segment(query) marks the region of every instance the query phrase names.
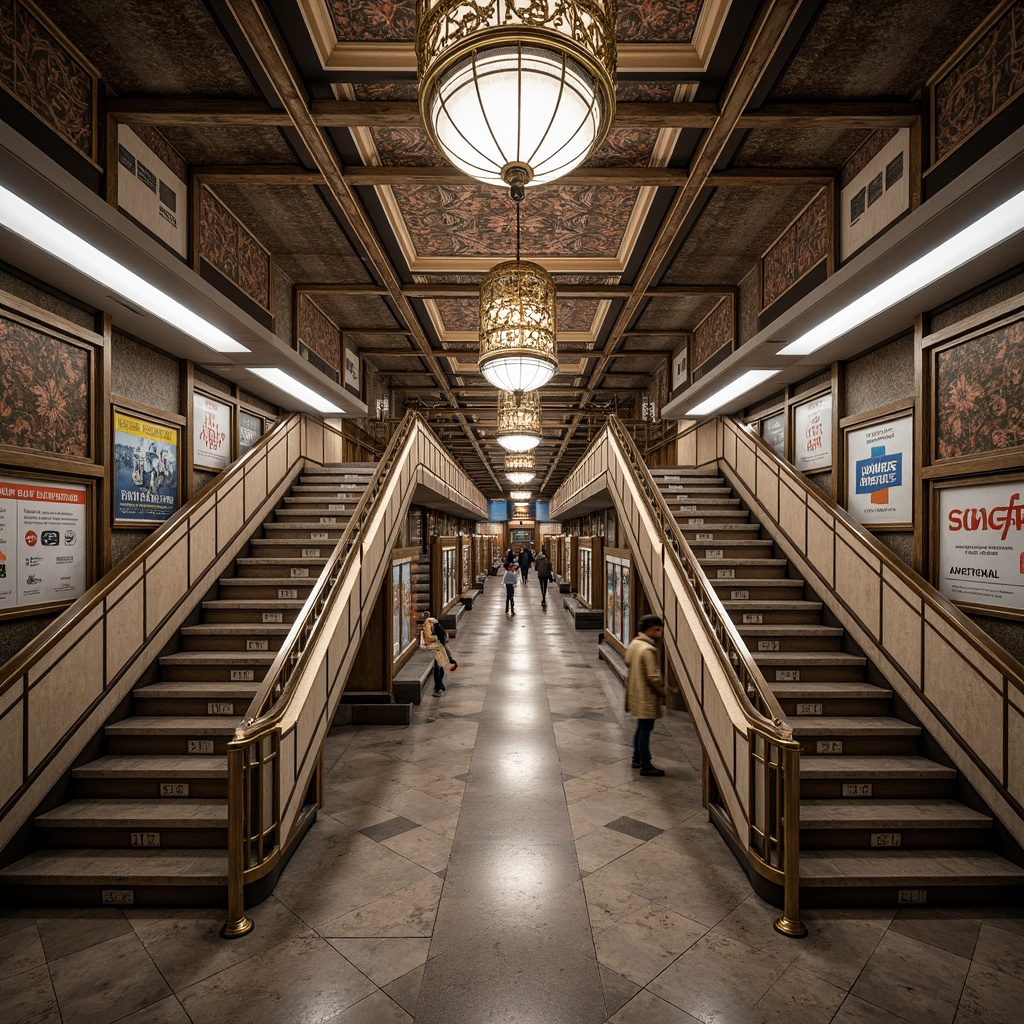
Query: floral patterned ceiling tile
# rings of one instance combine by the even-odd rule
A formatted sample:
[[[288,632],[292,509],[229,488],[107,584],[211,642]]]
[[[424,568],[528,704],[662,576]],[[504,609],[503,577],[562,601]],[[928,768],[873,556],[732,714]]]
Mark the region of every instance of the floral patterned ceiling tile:
[[[415,102],[418,98],[418,87],[416,81],[382,82],[360,83],[352,85],[355,98],[360,101],[396,101]]]
[[[621,43],[691,43],[705,0],[617,0],[616,39]],[[416,18],[414,0],[331,0],[330,9],[338,40],[344,42],[374,41],[409,42],[415,39]]]
[[[417,257],[494,258],[514,256],[515,222],[514,206],[504,195],[484,186],[404,186],[391,189]],[[552,185],[538,188],[527,196],[522,212],[522,254],[524,258],[613,258],[617,257],[639,194],[639,188],[605,188]]]
[[[445,166],[446,162],[421,128],[372,128],[369,133],[381,164],[385,166]]]

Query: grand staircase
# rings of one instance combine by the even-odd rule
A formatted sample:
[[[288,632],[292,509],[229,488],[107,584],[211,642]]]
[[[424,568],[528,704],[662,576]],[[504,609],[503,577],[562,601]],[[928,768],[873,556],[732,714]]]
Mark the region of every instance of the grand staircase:
[[[0,871],[0,893],[6,903],[85,905],[165,904],[212,905],[226,901],[227,779],[226,747],[370,481],[376,465],[360,463],[306,469],[280,505],[249,541],[247,555],[238,558],[200,609],[198,623],[181,628],[172,652],[161,656],[151,672],[153,681],[135,688],[123,716],[106,724],[98,741],[99,756],[72,769],[66,800],[34,817],[34,851]]]
[[[936,748],[842,628],[833,624],[823,604],[799,576],[720,475],[671,466],[650,471],[682,533],[771,688],[800,743],[800,855],[801,901],[804,905],[954,903],[998,901],[1020,893],[1024,870],[995,851],[1005,840],[996,834],[993,819],[967,790],[955,769],[928,754]]]

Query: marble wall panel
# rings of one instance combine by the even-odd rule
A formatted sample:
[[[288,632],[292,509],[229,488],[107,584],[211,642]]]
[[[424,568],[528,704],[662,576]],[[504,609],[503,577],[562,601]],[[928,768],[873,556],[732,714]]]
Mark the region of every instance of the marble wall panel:
[[[144,606],[141,570],[133,575],[135,581],[120,600],[107,602],[106,629],[106,680],[110,681],[118,675],[136,654],[144,641]]]
[[[243,524],[243,493],[244,489],[241,481],[236,481],[229,491],[222,495],[217,503],[217,534],[220,545],[225,545],[241,528]]]
[[[188,576],[188,546],[184,537],[179,537],[161,558],[147,561],[145,588],[146,627],[147,634],[154,632],[159,624],[183,596]]]
[[[889,657],[901,668],[915,685],[921,686],[921,651],[922,643],[920,617],[920,601],[912,596],[907,588],[887,570],[883,570],[882,607],[881,612],[883,631],[880,640]]]
[[[813,505],[809,505],[807,521],[807,545],[806,552],[808,560],[814,565],[824,580],[831,585],[834,578],[834,552],[833,541],[834,535],[831,521],[826,521],[814,511]]]
[[[0,748],[5,754],[0,760],[0,807],[18,791],[22,782],[22,769],[24,753],[24,738],[21,708],[20,705],[0,719]]]
[[[217,552],[216,541],[216,516],[212,507],[201,516],[193,516],[190,520],[189,534],[190,538],[190,572],[189,577],[190,585],[195,583],[213,561]]]
[[[800,552],[806,549],[806,504],[802,494],[793,491],[786,481],[782,481],[780,489],[778,520],[779,524]]]
[[[835,586],[838,595],[871,635],[878,636],[881,630],[879,577],[873,566],[866,564],[839,532],[836,538]]]

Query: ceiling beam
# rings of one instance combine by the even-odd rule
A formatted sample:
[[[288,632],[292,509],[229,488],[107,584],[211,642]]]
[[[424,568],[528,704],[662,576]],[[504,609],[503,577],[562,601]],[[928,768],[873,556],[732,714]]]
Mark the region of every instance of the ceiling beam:
[[[322,186],[326,184],[324,176],[317,170],[310,170],[288,165],[199,165],[192,168],[195,178],[205,184],[281,186]]]
[[[289,113],[261,101],[178,98],[114,98],[107,101],[105,110],[121,122],[157,126],[193,126],[290,127],[292,123]],[[791,103],[770,104],[740,116],[736,128],[769,130],[902,127],[912,125],[921,115],[921,104],[878,101],[807,104]],[[320,128],[385,127],[421,127],[418,105],[415,101],[369,101],[317,100],[311,106],[313,120]],[[613,122],[614,128],[712,128],[719,118],[719,109],[715,103],[663,102],[618,102]]]
[[[402,284],[364,208],[344,177],[341,162],[333,145],[313,118],[306,99],[307,93],[298,71],[264,3],[259,0],[225,0],[225,4],[252,53],[274,90],[281,105],[287,112],[302,144],[323,176],[357,244],[365,252],[367,261],[387,291],[397,319],[407,324],[437,383],[437,390],[453,408],[458,409],[458,399],[449,386],[446,375],[432,352],[432,345],[408,300],[401,292]],[[478,456],[496,486],[500,488],[500,483],[483,451],[477,447]],[[464,417],[461,421],[465,433],[476,442]]]

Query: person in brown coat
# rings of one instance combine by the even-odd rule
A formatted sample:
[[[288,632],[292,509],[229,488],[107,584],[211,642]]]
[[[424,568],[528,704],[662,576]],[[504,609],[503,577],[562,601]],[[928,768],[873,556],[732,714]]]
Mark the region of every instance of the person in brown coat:
[[[627,669],[626,710],[636,716],[637,722],[634,738],[633,768],[639,768],[641,776],[650,777],[664,776],[665,772],[651,764],[650,737],[655,720],[663,716],[662,700],[667,694],[667,687],[661,675],[656,641],[663,635],[663,622],[659,616],[649,614],[641,617],[638,626],[639,632],[629,645],[625,658]]]

